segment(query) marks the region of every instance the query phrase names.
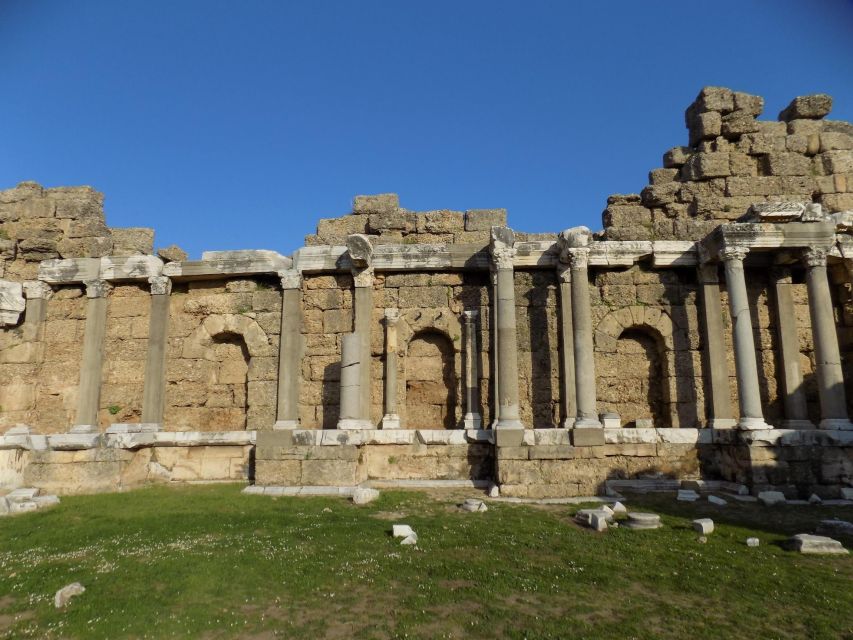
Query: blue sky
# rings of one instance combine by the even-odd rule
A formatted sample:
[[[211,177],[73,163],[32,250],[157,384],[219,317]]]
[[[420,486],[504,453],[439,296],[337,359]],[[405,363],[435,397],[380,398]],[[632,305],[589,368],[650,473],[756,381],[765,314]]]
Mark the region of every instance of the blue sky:
[[[832,118],[853,120],[853,3],[848,1],[586,2],[377,1],[63,0],[0,0],[0,131],[0,188],[33,179],[47,186],[89,184],[104,192],[110,226],[155,226],[157,247],[176,242],[196,257],[205,249],[267,248],[290,254],[320,218],[346,214],[355,193],[398,192],[403,206],[413,210],[506,207],[511,227],[527,231],[555,231],[580,223],[598,229],[607,194],[639,191],[667,148],[688,142],[682,113],[703,85],[720,85],[765,96],[765,118],[773,118],[796,95],[825,91],[836,98]]]

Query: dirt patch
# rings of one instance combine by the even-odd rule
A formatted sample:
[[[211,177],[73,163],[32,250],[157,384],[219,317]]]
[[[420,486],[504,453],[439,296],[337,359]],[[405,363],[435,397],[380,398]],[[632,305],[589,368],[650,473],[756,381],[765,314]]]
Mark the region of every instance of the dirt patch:
[[[5,632],[11,630],[21,622],[32,619],[35,614],[31,611],[26,611],[14,613],[7,612],[7,610],[13,607],[15,600],[12,596],[5,596],[0,599],[0,632]]]

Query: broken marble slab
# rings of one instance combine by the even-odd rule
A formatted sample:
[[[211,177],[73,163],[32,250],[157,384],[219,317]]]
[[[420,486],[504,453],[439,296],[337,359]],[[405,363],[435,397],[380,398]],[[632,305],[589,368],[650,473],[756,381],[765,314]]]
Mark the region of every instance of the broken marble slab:
[[[840,542],[831,538],[824,536],[808,534],[796,534],[785,543],[785,547],[790,550],[805,554],[818,555],[846,555],[849,553]]]

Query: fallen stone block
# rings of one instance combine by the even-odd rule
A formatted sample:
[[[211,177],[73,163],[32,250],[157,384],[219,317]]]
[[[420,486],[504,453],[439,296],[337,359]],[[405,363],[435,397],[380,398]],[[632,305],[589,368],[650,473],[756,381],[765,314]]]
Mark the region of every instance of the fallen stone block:
[[[724,506],[728,504],[726,500],[713,495],[708,495],[708,502],[718,506]]]
[[[820,535],[846,535],[853,536],[853,523],[838,519],[829,519],[825,520],[821,520],[815,532]]]
[[[357,487],[353,493],[352,498],[353,503],[358,505],[367,504],[375,500],[380,496],[380,492],[375,489],[367,487]]]
[[[9,503],[13,503],[29,501],[39,495],[40,490],[37,488],[20,488],[12,491],[5,496]]]
[[[576,522],[582,525],[593,529],[597,531],[607,530],[608,520],[612,519],[612,515],[602,509],[581,509],[575,514],[574,518]]]
[[[30,499],[29,501],[13,502],[9,504],[9,513],[14,514],[30,512],[38,510],[38,504]]]
[[[395,524],[392,528],[392,533],[394,538],[400,537],[404,538],[414,534],[414,530],[408,525],[404,524]]]
[[[484,512],[488,510],[487,505],[481,500],[470,498],[464,500],[460,507],[463,510],[467,512]]]
[[[757,502],[759,500],[755,496],[747,495],[734,495],[734,499],[740,502],[744,502],[751,503]]]
[[[614,514],[626,514],[628,511],[626,507],[622,503],[618,501],[612,505],[612,510]]]
[[[693,530],[703,535],[707,535],[711,534],[714,530],[714,523],[712,519],[708,518],[700,518],[692,521]]]
[[[759,539],[754,537],[747,538],[746,543],[747,547],[758,547],[760,543]]]
[[[64,587],[56,592],[54,600],[55,608],[63,608],[67,605],[71,598],[80,595],[85,592],[85,587],[77,581]]]
[[[853,500],[853,487],[842,487],[841,490],[841,495],[842,499],[847,500]]]
[[[412,532],[411,534],[407,536],[401,541],[400,545],[417,545],[418,537],[416,533]]]
[[[660,516],[656,514],[639,512],[633,512],[628,514],[625,526],[632,529],[656,529],[661,527]]]
[[[820,497],[815,494],[811,494],[811,495],[808,500],[809,504],[816,505],[820,504],[822,501]]]
[[[824,536],[808,534],[797,534],[787,541],[785,546],[790,550],[805,554],[820,555],[846,555],[849,553],[840,542],[831,538]]]
[[[782,492],[774,491],[763,491],[758,494],[758,500],[766,506],[773,506],[779,504],[785,504],[786,498]]]
[[[496,484],[491,484],[488,489],[488,496],[492,498],[500,497],[500,487]]]
[[[60,500],[58,496],[54,495],[46,495],[42,496],[38,496],[34,497],[32,501],[36,504],[38,508],[42,508],[56,505],[60,504]]]
[[[696,491],[688,489],[683,489],[677,491],[677,500],[680,501],[692,502],[696,500],[700,497]]]

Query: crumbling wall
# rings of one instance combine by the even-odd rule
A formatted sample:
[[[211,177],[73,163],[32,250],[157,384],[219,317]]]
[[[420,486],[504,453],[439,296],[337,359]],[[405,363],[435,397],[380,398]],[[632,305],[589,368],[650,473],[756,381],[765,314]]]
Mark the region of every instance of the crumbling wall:
[[[604,234],[609,240],[700,240],[719,224],[733,221],[745,214],[751,204],[766,201],[800,201],[821,203],[825,211],[833,212],[853,209],[853,125],[847,122],[822,120],[831,111],[832,99],[823,94],[797,98],[781,113],[779,122],[756,120],[763,109],[763,98],[718,87],[705,87],[686,111],[685,120],[689,133],[689,145],[672,148],[663,155],[663,166],[649,172],[649,184],[638,194],[612,195],[603,214]]]

